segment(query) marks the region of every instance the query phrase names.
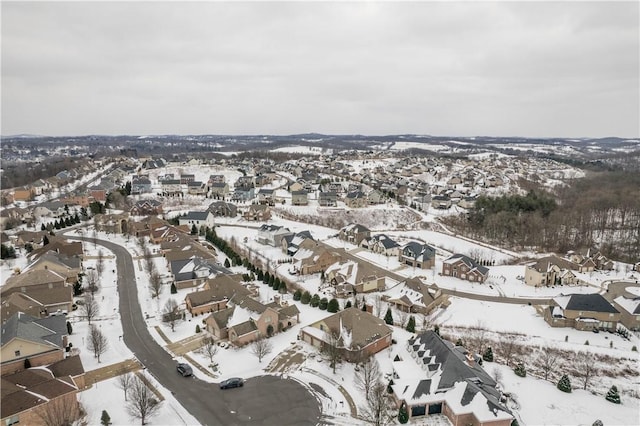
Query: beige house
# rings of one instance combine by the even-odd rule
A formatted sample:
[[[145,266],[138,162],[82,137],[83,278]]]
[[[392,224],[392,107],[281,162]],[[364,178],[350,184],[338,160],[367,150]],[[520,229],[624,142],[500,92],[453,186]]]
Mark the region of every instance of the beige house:
[[[541,286],[564,285],[576,285],[579,281],[571,269],[578,270],[578,265],[565,259],[560,258],[556,256],[548,256],[538,260],[533,264],[525,266],[525,284],[537,287]]]
[[[620,313],[620,321],[627,329],[634,331],[640,331],[640,297],[632,295],[622,295],[613,300],[613,305]]]
[[[64,348],[68,345],[67,339],[66,316],[54,316],[46,318],[38,318],[22,313],[17,313],[2,324],[1,347],[1,374],[3,375],[25,370],[25,359],[28,359],[32,367],[46,365],[64,359]]]
[[[193,315],[198,315],[209,312],[216,312],[225,309],[229,300],[234,297],[238,298],[252,295],[252,292],[245,287],[237,280],[237,276],[220,275],[212,279],[209,279],[205,285],[205,289],[187,294],[185,298],[186,309]]]
[[[620,312],[600,294],[579,294],[565,295],[554,298],[551,305],[546,308],[544,312],[544,318],[547,323],[553,327],[571,327],[576,329],[589,331],[594,329],[615,331],[621,318]]]
[[[352,307],[329,316],[301,329],[300,334],[300,339],[316,347],[321,349],[327,345],[336,344],[340,349],[342,358],[350,362],[358,362],[390,346],[392,338],[392,329],[380,319],[368,313]]]
[[[330,266],[325,272],[326,279],[334,287],[343,287],[346,285],[352,287],[358,293],[365,293],[375,291],[381,291],[385,289],[385,277],[378,275],[377,270],[370,267],[368,263],[362,263],[350,261],[338,262]]]
[[[293,257],[292,272],[299,275],[306,275],[323,272],[331,265],[340,260],[340,256],[336,253],[321,247],[313,247],[308,249],[304,248],[299,248]]]
[[[277,300],[266,305],[249,297],[245,297],[239,300],[233,299],[234,311],[229,319],[227,324],[229,342],[237,346],[242,346],[252,342],[261,338],[271,337],[273,334],[284,331],[299,322],[299,310],[295,304],[289,305],[281,305]]]

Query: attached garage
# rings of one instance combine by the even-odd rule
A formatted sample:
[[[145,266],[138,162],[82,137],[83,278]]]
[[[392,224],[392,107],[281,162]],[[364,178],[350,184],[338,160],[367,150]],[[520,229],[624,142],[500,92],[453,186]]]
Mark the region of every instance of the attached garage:
[[[426,407],[425,405],[422,405],[418,406],[412,406],[411,409],[411,417],[424,416],[426,413]]]

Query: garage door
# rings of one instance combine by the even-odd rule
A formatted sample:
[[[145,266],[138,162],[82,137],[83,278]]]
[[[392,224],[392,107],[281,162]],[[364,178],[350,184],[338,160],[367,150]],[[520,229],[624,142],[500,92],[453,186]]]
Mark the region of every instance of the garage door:
[[[440,414],[442,411],[442,403],[437,403],[439,404],[433,404],[429,405],[429,409],[428,411],[430,415],[433,414]]]
[[[426,412],[426,406],[422,405],[423,406],[412,406],[411,411],[411,416],[413,417],[420,416],[424,416]]]

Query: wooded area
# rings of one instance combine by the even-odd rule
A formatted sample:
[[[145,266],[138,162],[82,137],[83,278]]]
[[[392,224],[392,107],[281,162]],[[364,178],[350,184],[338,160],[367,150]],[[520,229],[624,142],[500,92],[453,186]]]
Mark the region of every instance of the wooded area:
[[[462,233],[474,238],[517,249],[530,249],[562,253],[595,245],[607,256],[619,261],[637,262],[640,251],[640,174],[632,172],[602,172],[590,174],[586,178],[573,180],[565,187],[558,189],[556,196],[540,188],[531,191],[525,196],[509,195],[498,197],[480,197],[470,213],[443,219],[445,223]]]

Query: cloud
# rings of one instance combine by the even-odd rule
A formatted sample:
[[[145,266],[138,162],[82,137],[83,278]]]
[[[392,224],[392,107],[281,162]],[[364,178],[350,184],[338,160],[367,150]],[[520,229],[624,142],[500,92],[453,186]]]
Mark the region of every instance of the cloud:
[[[51,134],[268,133],[281,134],[303,132],[383,134],[414,133],[461,135],[584,136],[639,136],[639,3],[507,2],[316,3],[118,2],[2,3],[2,134],[25,133]]]

